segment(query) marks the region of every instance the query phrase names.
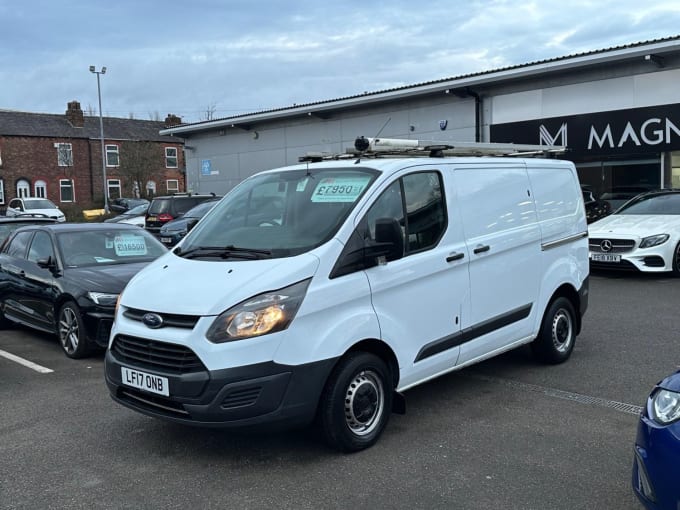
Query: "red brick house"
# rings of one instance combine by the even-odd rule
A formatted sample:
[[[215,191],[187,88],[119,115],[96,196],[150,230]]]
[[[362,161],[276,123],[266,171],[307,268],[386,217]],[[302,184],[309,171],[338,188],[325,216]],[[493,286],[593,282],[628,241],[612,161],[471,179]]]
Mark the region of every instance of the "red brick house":
[[[77,100],[69,103],[65,115],[35,113],[0,110],[0,210],[4,208],[10,199],[21,196],[47,197],[62,209],[75,211],[103,207],[104,175],[102,160],[99,116],[85,116]],[[103,121],[107,187],[109,200],[122,196],[146,196],[185,191],[185,164],[182,140],[169,136],[159,136],[159,130],[181,123],[180,117],[169,115],[164,122],[105,117]]]

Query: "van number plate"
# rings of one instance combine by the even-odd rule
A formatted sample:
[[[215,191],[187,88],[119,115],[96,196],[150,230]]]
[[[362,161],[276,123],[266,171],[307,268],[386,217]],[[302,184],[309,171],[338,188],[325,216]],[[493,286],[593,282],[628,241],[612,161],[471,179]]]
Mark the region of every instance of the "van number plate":
[[[141,371],[130,369],[126,367],[121,367],[122,384],[165,396],[169,396],[169,386],[167,378],[146,373]]]
[[[591,260],[601,262],[612,262],[619,263],[621,260],[621,255],[614,254],[591,253]]]

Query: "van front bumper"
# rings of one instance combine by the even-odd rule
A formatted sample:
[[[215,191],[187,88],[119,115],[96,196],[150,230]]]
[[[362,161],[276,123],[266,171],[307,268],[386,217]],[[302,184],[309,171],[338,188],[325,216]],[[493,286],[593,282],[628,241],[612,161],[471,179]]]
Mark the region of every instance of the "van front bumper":
[[[182,374],[167,372],[123,361],[109,349],[105,357],[105,377],[112,399],[129,408],[149,416],[195,426],[235,428],[267,424],[285,426],[301,425],[311,422],[314,417],[321,392],[337,359],[330,359],[297,366],[282,365],[272,362],[212,371],[205,369]],[[168,382],[169,396],[164,396],[123,384],[122,367],[165,378]]]

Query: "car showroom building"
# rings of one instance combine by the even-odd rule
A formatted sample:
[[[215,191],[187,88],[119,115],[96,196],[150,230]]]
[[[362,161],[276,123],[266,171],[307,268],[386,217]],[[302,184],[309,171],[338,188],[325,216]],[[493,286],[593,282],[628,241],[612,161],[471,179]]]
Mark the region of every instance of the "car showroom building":
[[[680,186],[680,36],[636,43],[375,92],[172,127],[160,133],[185,139],[187,189],[224,194],[245,178],[261,170],[297,163],[299,157],[309,152],[345,152],[358,136],[431,140],[453,142],[507,142],[567,146],[569,150],[564,156],[576,163],[581,181],[596,193],[614,198],[646,189]]]

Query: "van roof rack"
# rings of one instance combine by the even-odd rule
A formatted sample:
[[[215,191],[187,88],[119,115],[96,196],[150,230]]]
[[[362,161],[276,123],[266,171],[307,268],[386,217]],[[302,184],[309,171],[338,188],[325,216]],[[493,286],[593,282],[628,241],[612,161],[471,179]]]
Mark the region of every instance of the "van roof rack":
[[[499,143],[460,142],[444,141],[429,141],[408,139],[386,138],[366,138],[362,136],[356,139],[353,148],[347,148],[345,153],[310,152],[299,158],[299,162],[345,159],[359,157],[377,158],[386,156],[393,157],[418,157],[473,156],[508,156],[531,157],[550,157],[567,152],[566,146]]]

